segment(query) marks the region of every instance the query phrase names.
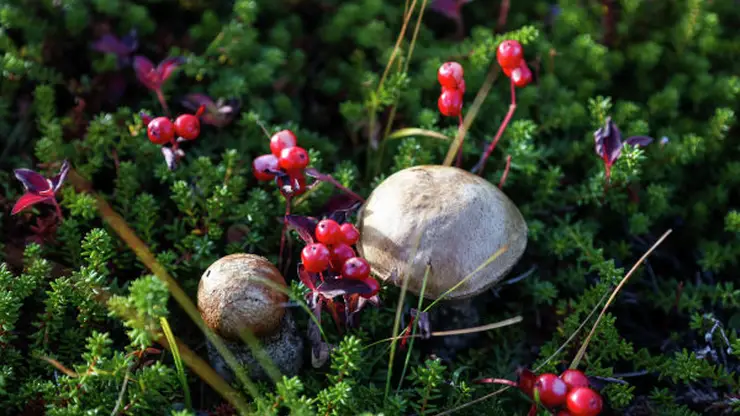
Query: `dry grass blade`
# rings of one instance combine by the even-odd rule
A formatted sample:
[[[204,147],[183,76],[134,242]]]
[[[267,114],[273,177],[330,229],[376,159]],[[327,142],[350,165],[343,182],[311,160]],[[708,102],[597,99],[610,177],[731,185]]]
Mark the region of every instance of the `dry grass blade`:
[[[411,339],[409,343],[405,359],[404,364],[396,391],[396,394],[398,394],[402,386],[410,360],[417,328],[418,327],[413,317],[410,326],[411,324]],[[423,306],[424,294],[426,290],[426,286],[428,281],[428,277],[431,269],[431,265],[427,264],[423,278],[420,292],[418,296],[417,311],[421,311]],[[406,332],[409,328],[405,328],[402,334]]]
[[[607,301],[588,335],[576,355],[569,368],[577,368],[580,361],[585,353],[586,349],[598,326],[605,314],[608,308],[614,300],[621,289],[636,270],[657,247],[669,236],[672,230],[670,229],[664,233],[653,245],[633,266],[616,287]]]
[[[464,119],[463,124],[458,131],[456,138],[450,145],[448,152],[443,163],[444,166],[451,166],[457,154],[458,150],[467,131],[475,118],[497,77],[500,72],[500,66],[493,64],[481,88],[478,92],[473,103],[467,112]]]
[[[454,330],[430,332],[432,337],[437,337],[450,336],[474,333],[483,332],[508,326],[521,322],[524,319],[520,316],[516,316],[505,320],[493,323],[475,327],[466,328]],[[404,331],[395,337],[382,339],[367,345],[366,348],[385,342],[401,340],[405,337]],[[419,338],[423,336],[419,334],[415,334],[407,336],[410,338]]]
[[[380,80],[377,88],[376,93],[380,91],[385,80],[386,79],[391,66],[393,63],[400,49],[401,43],[406,33],[407,28],[408,24],[416,6],[417,0],[413,0],[410,7],[404,17],[404,21],[400,32],[391,55]]]
[[[155,275],[166,284],[171,294],[183,309],[196,324],[216,348],[234,372],[239,380],[249,391],[255,397],[259,394],[257,388],[246,374],[233,355],[226,347],[205,324],[197,309],[184,291],[157,260],[145,244],[133,231],[119,214],[115,212],[103,198],[92,190],[91,184],[77,173],[74,169],[70,169],[68,175],[68,181],[76,187],[78,191],[87,192],[95,198],[98,210],[104,220],[134,252],[142,263]],[[231,392],[224,390],[216,390],[241,411],[246,411],[246,406],[239,396],[223,395]],[[225,381],[216,375],[222,382],[221,386],[226,385]],[[209,364],[201,363],[210,369]]]
[[[441,140],[450,141],[451,139],[447,136],[441,133],[435,132],[435,131],[418,128],[403,128],[392,133],[386,138],[390,140],[393,139],[398,139],[411,136],[421,136],[439,139]]]
[[[79,377],[79,374],[70,369],[66,367],[58,361],[49,357],[45,356],[41,356],[40,359],[49,363],[58,370],[71,378],[75,378]]]
[[[434,415],[435,416],[439,416],[448,415],[465,408],[484,401],[502,393],[511,388],[511,387],[507,386],[500,389],[464,404],[457,407]]]

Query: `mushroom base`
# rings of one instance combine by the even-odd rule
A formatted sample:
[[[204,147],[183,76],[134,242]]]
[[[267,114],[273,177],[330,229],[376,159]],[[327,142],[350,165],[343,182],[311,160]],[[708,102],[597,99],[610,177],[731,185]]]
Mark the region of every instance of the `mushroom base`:
[[[444,300],[440,302],[430,311],[429,318],[432,331],[442,331],[464,329],[480,325],[481,319],[480,314],[472,298],[460,300]],[[444,359],[451,360],[456,356],[457,352],[470,347],[480,337],[480,333],[473,333],[431,338],[430,346],[434,353]]]
[[[265,354],[274,364],[281,373],[289,377],[297,375],[303,365],[303,359],[304,341],[298,332],[294,319],[287,309],[280,326],[280,331],[272,335],[266,336],[258,339]],[[247,370],[248,376],[254,380],[269,380],[268,375],[255,357],[250,347],[242,342],[232,342],[219,337],[235,357],[238,363]],[[207,340],[207,348],[209,360],[215,371],[226,380],[230,382],[234,380],[234,374],[224,358],[219,353],[217,349],[211,342]]]

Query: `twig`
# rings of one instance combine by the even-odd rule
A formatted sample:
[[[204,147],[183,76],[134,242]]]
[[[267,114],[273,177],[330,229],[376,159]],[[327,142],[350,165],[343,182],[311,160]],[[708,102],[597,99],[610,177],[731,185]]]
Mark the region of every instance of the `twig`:
[[[504,171],[501,177],[499,185],[499,189],[502,189],[505,183],[509,173],[511,165],[512,156],[508,154],[506,161],[506,163]]]
[[[130,373],[130,367],[127,367],[122,386],[120,390],[119,395],[114,408],[111,413],[111,416],[116,416],[123,401],[129,379]]]

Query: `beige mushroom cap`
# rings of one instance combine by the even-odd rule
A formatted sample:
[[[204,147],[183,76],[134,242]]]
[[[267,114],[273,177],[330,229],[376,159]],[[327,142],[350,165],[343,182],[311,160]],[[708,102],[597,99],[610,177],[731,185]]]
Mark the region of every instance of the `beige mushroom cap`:
[[[506,244],[507,250],[444,298],[449,300],[469,298],[487,290],[503,278],[522,256],[527,244],[527,225],[519,210],[504,193],[485,179],[458,168],[435,165],[409,167],[391,175],[375,188],[359,213],[360,240],[357,244],[358,251],[370,263],[373,273],[385,281],[393,276],[402,277],[409,271],[409,292],[420,293],[427,262],[432,263],[425,291],[425,298],[436,299],[482,265],[495,253]],[[419,237],[419,231],[423,233],[413,261],[409,264]]]
[[[197,295],[197,306],[206,324],[215,332],[224,338],[235,341],[240,339],[240,333],[249,328],[257,338],[277,332],[285,312],[284,304],[288,299],[286,294],[259,281],[267,279],[282,287],[286,287],[285,281],[278,269],[263,257],[251,254],[239,253],[223,257],[215,262],[204,272],[199,283]]]

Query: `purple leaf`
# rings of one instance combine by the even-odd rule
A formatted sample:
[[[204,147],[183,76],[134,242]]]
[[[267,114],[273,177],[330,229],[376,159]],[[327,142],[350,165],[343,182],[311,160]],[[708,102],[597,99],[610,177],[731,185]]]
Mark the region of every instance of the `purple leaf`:
[[[38,203],[50,201],[54,197],[46,195],[41,195],[33,193],[28,192],[21,196],[14,206],[11,212],[11,215],[14,215],[28,207],[29,207]]]
[[[430,320],[428,312],[418,312],[418,309],[412,308],[410,312],[415,321],[417,325],[419,330],[419,334],[422,339],[427,339],[431,338],[431,327]]]
[[[201,117],[201,122],[218,127],[223,127],[231,123],[238,110],[240,104],[235,100],[230,100],[224,101],[222,98],[215,102],[207,95],[198,93],[194,93],[186,96],[182,102],[183,106],[194,112],[198,110],[201,106],[205,106],[205,112]]]
[[[92,44],[92,48],[97,51],[104,53],[111,53],[119,56],[119,58],[126,57],[135,51],[138,46],[138,42],[136,38],[136,32],[132,31],[130,34],[121,39],[111,34],[104,35]]]
[[[138,48],[138,35],[136,30],[132,29],[129,33],[121,39],[121,42],[131,51],[130,54]]]
[[[605,165],[610,166],[621,156],[622,144],[621,134],[617,126],[613,123],[612,118],[608,116],[605,126],[601,127],[594,133],[595,147],[596,152],[604,161]]]
[[[312,244],[315,240],[314,234],[316,226],[318,222],[317,218],[294,215],[285,215],[285,221],[288,228],[296,231],[302,240],[307,244]]]
[[[42,175],[32,170],[22,168],[14,170],[16,178],[21,181],[28,192],[35,194],[47,193],[53,190],[53,184]]]
[[[368,295],[372,293],[374,289],[368,285],[362,280],[342,278],[343,279],[326,280],[318,286],[317,291],[322,295],[328,298],[332,298],[340,296],[356,294],[363,295]]]
[[[460,20],[460,10],[463,4],[464,4],[469,2],[473,0],[433,0],[430,6],[431,9],[448,17],[454,20]]]
[[[133,66],[137,77],[142,84],[151,90],[157,90],[161,87],[162,81],[160,76],[154,67],[153,63],[147,58],[143,56],[137,55],[134,59]]]
[[[341,224],[345,222],[348,215],[349,215],[363,204],[352,196],[346,193],[342,193],[334,196],[329,199],[326,204],[322,207],[321,212],[326,213],[328,218],[332,219]]]
[[[650,144],[654,140],[652,137],[644,136],[633,136],[626,139],[625,142],[626,143],[631,146],[639,146],[644,147]]]
[[[62,165],[58,174],[53,177],[50,181],[54,192],[55,193],[60,189],[65,180],[70,168],[69,161],[65,160]]]
[[[161,151],[165,159],[168,168],[170,171],[174,171],[180,158],[185,156],[184,150],[180,149],[173,150],[172,148],[166,146],[162,146]]]
[[[161,83],[167,82],[166,81],[178,67],[184,63],[185,63],[185,59],[182,57],[170,57],[162,61],[157,67],[157,71],[161,79]]]

